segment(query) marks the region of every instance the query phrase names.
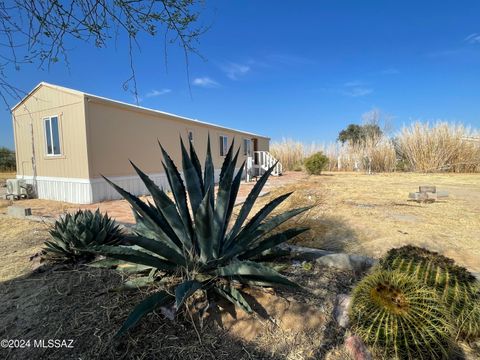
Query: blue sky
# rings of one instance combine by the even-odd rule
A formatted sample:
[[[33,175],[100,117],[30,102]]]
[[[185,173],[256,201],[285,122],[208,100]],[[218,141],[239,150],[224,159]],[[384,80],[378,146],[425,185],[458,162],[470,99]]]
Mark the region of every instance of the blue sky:
[[[156,39],[140,38],[141,51],[135,51],[135,64],[141,101],[140,105],[270,136],[275,140],[287,137],[307,142],[326,142],[335,140],[339,131],[350,123],[361,123],[362,114],[376,107],[391,117],[396,128],[417,119],[424,121],[443,120],[461,122],[480,129],[480,1],[222,1],[206,0],[202,21],[212,26],[201,38],[197,47],[204,59],[191,55],[190,60],[190,95],[182,51],[176,46],[169,48],[167,73],[164,61],[163,45]],[[42,72],[33,65],[6,73],[9,79],[27,92],[42,80],[122,101],[133,102],[133,96],[122,88],[123,82],[130,76],[127,49],[121,38],[106,49],[98,49],[89,44],[70,42],[69,69],[61,62]],[[0,146],[14,147],[10,113],[2,107],[0,113]]]

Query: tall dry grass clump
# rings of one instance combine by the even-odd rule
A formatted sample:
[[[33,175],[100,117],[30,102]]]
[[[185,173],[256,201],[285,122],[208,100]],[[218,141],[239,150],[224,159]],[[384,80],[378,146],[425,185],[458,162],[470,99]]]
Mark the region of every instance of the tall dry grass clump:
[[[394,171],[396,166],[396,154],[393,142],[385,136],[375,139],[368,139],[360,144],[356,144],[348,143],[344,144],[336,143],[320,144],[312,143],[308,145],[301,142],[290,139],[282,139],[281,141],[272,143],[270,150],[273,156],[281,162],[285,170],[292,171],[301,169],[306,158],[318,152],[322,152],[329,160],[325,170],[330,171],[368,171],[369,169],[374,172],[387,172]]]
[[[303,161],[309,154],[306,153],[306,149],[305,145],[301,142],[290,139],[285,139],[285,138],[280,141],[272,143],[270,147],[270,151],[273,156],[282,164],[284,169],[290,171],[299,169],[302,165]]]
[[[337,150],[335,156],[335,167],[332,166],[332,170],[351,171],[382,172],[390,172],[395,171],[397,159],[396,154],[395,147],[392,141],[384,135],[376,139],[371,138],[357,144],[351,143],[347,143],[337,146]]]
[[[403,128],[396,140],[397,149],[399,154],[411,171],[430,172],[444,171],[459,172],[480,172],[480,141],[475,141],[476,135],[470,129],[460,124],[453,124],[445,122],[438,122],[434,124],[416,122],[408,126]]]

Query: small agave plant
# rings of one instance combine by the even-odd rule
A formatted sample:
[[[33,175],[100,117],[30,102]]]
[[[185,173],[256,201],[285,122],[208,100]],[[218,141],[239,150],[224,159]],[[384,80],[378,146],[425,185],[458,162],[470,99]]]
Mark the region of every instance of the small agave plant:
[[[136,219],[135,236],[129,238],[130,246],[97,246],[96,252],[114,259],[150,267],[155,271],[167,275],[176,275],[179,280],[173,287],[153,293],[135,307],[117,334],[118,337],[138,322],[143,316],[157,307],[174,303],[177,311],[185,305],[186,300],[198,290],[203,290],[208,297],[216,294],[249,313],[253,311],[235,283],[255,286],[298,286],[269,267],[253,261],[256,256],[304,232],[309,228],[292,228],[281,232],[271,233],[276,227],[310,208],[304,207],[269,216],[275,208],[292,194],[288,193],[271,201],[247,221],[253,206],[275,165],[270,168],[256,183],[242,206],[236,219],[231,223],[232,213],[244,170],[245,162],[236,171],[239,149],[233,154],[234,143],[231,145],[222,165],[216,196],[215,191],[214,167],[211,154],[210,139],[208,139],[205,165],[203,170],[194,148],[190,142],[189,152],[180,138],[184,182],[176,166],[164,148],[159,143],[163,157],[163,164],[173,197],[173,200],[133,163],[134,168],[152,196],[153,203],[143,201],[105,178],[130,204]]]
[[[64,261],[77,262],[82,261],[87,262],[93,259],[96,255],[86,251],[96,245],[116,245],[121,243],[124,239],[125,235],[118,225],[106,214],[101,214],[98,208],[95,212],[88,210],[80,210],[73,214],[68,213],[59,220],[57,220],[49,232],[52,239],[45,241],[44,252],[48,258],[57,261]]]

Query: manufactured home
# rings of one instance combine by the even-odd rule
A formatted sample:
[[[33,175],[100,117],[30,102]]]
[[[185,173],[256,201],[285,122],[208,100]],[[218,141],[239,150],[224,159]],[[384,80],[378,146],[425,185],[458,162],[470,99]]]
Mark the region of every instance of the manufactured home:
[[[259,175],[275,161],[269,153],[269,137],[254,134],[125,103],[67,88],[42,82],[12,109],[16,153],[17,179],[23,179],[34,186],[38,198],[85,204],[120,198],[115,190],[106,183],[100,175],[104,175],[130,192],[139,195],[147,194],[146,189],[128,161],[132,160],[160,186],[168,189],[168,183],[161,162],[161,154],[157,141],[161,143],[181,170],[180,136],[187,142],[192,141],[201,160],[205,157],[207,139],[210,135],[213,158],[217,177],[227,150],[233,140],[240,149],[239,166],[245,159],[249,165],[246,174]],[[278,176],[282,171],[279,163],[273,172]]]

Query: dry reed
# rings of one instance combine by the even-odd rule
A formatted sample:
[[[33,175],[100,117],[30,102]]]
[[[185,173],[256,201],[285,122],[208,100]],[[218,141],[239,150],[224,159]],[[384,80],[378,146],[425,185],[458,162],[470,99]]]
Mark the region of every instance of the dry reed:
[[[326,170],[332,171],[392,172],[397,169],[422,172],[437,172],[441,171],[460,172],[480,172],[480,137],[473,131],[462,125],[439,122],[432,126],[427,123],[416,122],[402,129],[394,140],[384,135],[378,137],[370,138],[360,143],[338,143],[320,144],[312,143],[308,145],[292,139],[285,139],[271,144],[271,152],[283,165],[285,170],[301,170],[304,159],[314,153],[321,151],[329,158],[329,164]]]
[[[403,128],[397,138],[397,149],[404,161],[408,164],[409,170],[423,172],[436,172],[440,171],[461,172],[480,172],[480,140],[472,130],[460,124],[454,124],[443,122],[438,122],[434,124],[416,122],[408,126]]]

